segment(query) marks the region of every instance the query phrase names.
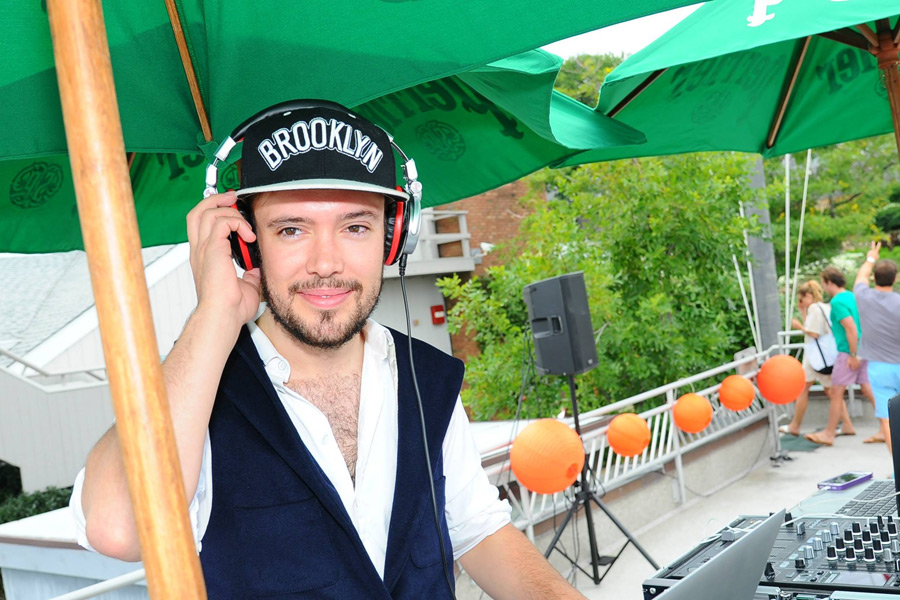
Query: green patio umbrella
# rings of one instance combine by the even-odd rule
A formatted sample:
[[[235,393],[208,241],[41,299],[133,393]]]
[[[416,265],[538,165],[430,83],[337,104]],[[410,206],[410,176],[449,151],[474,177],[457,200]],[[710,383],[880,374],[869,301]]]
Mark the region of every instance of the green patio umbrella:
[[[552,88],[563,60],[542,50],[534,50],[482,67],[377,98],[355,108],[363,115],[389,130],[403,150],[416,160],[425,191],[423,204],[434,206],[481,193],[584,150],[604,146],[644,142],[644,136],[629,127],[597,113]],[[68,157],[60,154],[0,162],[0,252],[30,253],[63,251],[83,248]],[[130,172],[143,246],[186,242],[185,215],[202,197],[207,159],[199,152],[194,154],[176,153],[134,153]],[[235,167],[224,171],[223,190],[239,186]],[[53,235],[47,236],[47,222],[54,222]]]
[[[820,0],[723,0],[702,6],[659,39],[621,64],[604,82],[596,110],[645,132],[649,142],[637,147],[590,150],[563,162],[567,165],[629,157],[658,155],[707,150],[736,150],[775,156],[816,147],[900,130],[900,77],[898,73],[899,3],[895,0],[838,1]]]
[[[447,1],[348,0],[340,3],[273,0],[215,2],[196,0],[156,0],[149,2],[103,2],[119,107],[127,150],[142,152],[196,152],[200,142],[223,139],[237,124],[264,107],[293,98],[323,98],[353,107],[400,89],[459,73],[572,35],[685,4],[691,0],[631,0],[627,2],[576,1],[568,3],[565,10],[542,0]],[[0,30],[0,45],[5,59],[0,64],[0,116],[5,130],[0,143],[0,159],[23,158],[65,153],[66,147],[45,2],[7,2]]]

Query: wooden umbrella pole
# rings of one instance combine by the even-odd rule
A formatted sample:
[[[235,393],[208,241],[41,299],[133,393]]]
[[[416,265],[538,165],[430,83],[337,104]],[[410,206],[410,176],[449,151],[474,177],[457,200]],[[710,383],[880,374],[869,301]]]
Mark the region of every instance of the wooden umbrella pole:
[[[888,93],[889,103],[893,122],[895,141],[900,157],[900,72],[897,71],[900,64],[900,58],[898,58],[898,45],[893,39],[891,30],[879,31],[879,47],[875,54],[878,61],[878,65],[885,77],[884,83]]]
[[[113,399],[150,594],[153,599],[206,599],[205,587],[188,517],[187,506],[151,316],[135,212],[100,0],[48,0],[47,4],[72,171]]]

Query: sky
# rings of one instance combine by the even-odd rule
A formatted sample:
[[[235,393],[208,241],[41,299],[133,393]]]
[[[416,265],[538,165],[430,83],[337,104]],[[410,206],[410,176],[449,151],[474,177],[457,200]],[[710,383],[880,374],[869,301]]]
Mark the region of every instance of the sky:
[[[649,44],[699,7],[702,4],[688,6],[618,24],[553,43],[543,48],[564,58],[583,54],[623,53],[627,55],[633,54]]]

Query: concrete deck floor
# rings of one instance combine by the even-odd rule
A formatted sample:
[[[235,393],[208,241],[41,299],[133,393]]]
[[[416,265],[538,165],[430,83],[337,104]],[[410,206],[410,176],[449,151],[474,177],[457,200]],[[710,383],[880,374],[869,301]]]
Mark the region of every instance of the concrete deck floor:
[[[864,416],[853,419],[858,435],[839,437],[833,447],[821,447],[811,452],[792,451],[788,455],[790,460],[773,467],[767,456],[743,478],[708,497],[691,500],[677,513],[662,522],[652,523],[631,532],[661,567],[680,557],[706,536],[713,533],[740,515],[761,515],[784,508],[790,508],[817,491],[816,484],[821,480],[852,470],[872,471],[875,478],[889,478],[894,469],[885,444],[863,444],[863,439],[875,433],[878,427],[870,405],[865,407]],[[578,573],[574,583],[590,600],[643,600],[641,584],[656,571],[633,546],[629,545],[601,583],[597,586],[584,574]],[[822,428],[824,421],[822,411],[810,411],[804,421],[804,432]],[[585,565],[589,550],[582,547],[580,564]]]

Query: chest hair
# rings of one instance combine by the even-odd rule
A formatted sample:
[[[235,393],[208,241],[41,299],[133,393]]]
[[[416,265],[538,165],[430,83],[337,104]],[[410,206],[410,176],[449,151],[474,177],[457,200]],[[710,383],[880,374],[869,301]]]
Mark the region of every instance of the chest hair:
[[[355,470],[358,453],[358,425],[361,383],[361,376],[357,374],[347,375],[336,374],[310,379],[291,379],[286,385],[317,407],[327,418],[350,473],[351,479],[355,482]]]

